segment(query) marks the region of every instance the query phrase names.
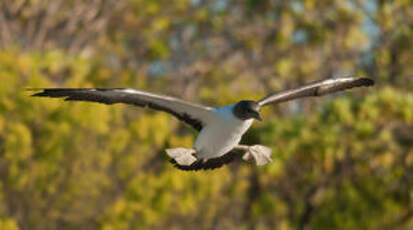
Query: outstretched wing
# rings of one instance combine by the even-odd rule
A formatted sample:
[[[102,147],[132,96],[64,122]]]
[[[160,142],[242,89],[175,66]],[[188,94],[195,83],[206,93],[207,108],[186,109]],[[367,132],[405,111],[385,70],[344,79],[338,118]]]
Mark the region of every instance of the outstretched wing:
[[[293,89],[284,91],[270,95],[258,101],[259,106],[263,106],[274,103],[279,103],[299,98],[305,97],[316,96],[320,96],[340,91],[357,87],[366,86],[370,86],[374,85],[374,80],[367,78],[359,78],[348,77],[344,78],[335,78],[316,81],[300,87]]]
[[[195,104],[172,97],[161,95],[125,88],[46,88],[44,89],[30,89],[28,90],[41,91],[32,95],[38,97],[45,97],[64,98],[65,101],[85,101],[102,103],[110,105],[117,103],[123,103],[130,104],[142,107],[146,107],[166,112],[172,114],[180,120],[190,125],[197,130],[200,131],[205,124],[210,120],[213,115],[213,108]]]

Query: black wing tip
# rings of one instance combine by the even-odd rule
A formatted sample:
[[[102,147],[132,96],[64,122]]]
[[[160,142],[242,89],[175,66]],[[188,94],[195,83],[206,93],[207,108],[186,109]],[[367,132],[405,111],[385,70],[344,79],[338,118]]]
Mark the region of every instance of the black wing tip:
[[[36,93],[29,96],[36,97],[46,97],[49,95],[43,91],[43,92]]]
[[[29,95],[32,97],[44,97],[48,96],[47,89],[45,88],[26,88],[25,91],[32,92],[36,92]]]
[[[373,79],[367,78],[360,78],[356,80],[358,81],[357,82],[361,85],[359,86],[367,86],[365,87],[373,86],[375,85],[375,81]]]
[[[71,93],[82,91],[92,91],[90,90],[97,91],[103,91],[101,92],[116,90],[121,90],[126,88],[27,88],[24,90],[29,91],[42,91],[33,94],[30,96],[37,97],[64,97],[71,96]]]
[[[62,97],[64,96],[60,94],[63,92],[67,92],[67,89],[55,88],[33,88],[29,89],[26,89],[26,91],[41,91],[36,93],[30,95],[30,96],[35,97]]]

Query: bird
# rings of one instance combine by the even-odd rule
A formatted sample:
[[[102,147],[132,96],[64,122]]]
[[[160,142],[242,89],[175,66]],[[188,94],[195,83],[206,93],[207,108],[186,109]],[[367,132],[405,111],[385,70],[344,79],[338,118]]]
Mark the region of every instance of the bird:
[[[263,121],[260,111],[262,107],[305,97],[315,97],[362,86],[372,86],[376,83],[370,78],[346,77],[338,78],[329,78],[316,81],[294,88],[271,94],[257,101],[251,100],[241,100],[234,104],[221,107],[213,107],[197,104],[174,97],[146,92],[129,88],[33,88],[28,90],[38,91],[30,96],[41,97],[62,98],[66,101],[77,101],[96,102],[109,105],[123,103],[161,111],[168,113],[190,126],[199,132],[192,148],[173,148],[164,150],[170,158],[170,162],[177,168],[185,171],[215,169],[227,164],[241,155],[244,160],[254,162],[258,165],[264,165],[271,162],[271,148],[261,145],[248,146],[240,144],[241,138],[251,126],[254,120]]]

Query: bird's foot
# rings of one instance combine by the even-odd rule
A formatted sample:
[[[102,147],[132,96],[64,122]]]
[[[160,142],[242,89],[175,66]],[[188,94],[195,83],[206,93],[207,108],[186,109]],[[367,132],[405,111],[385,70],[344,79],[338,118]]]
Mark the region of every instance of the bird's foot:
[[[271,149],[265,146],[261,145],[255,145],[251,146],[246,146],[246,151],[242,158],[243,160],[248,161],[254,161],[258,167],[269,163],[272,161],[271,156]]]
[[[193,155],[196,153],[195,149],[185,148],[183,148],[179,147],[181,148],[177,148],[167,149],[165,150],[168,156],[169,156],[175,160],[179,165],[188,166],[197,161],[197,158]]]

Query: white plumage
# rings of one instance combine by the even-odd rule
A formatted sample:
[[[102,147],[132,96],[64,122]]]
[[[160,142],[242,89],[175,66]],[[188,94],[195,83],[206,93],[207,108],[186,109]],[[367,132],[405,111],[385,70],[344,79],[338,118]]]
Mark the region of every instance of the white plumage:
[[[201,131],[198,136],[195,142],[194,147],[196,151],[196,155],[198,159],[207,159],[219,157],[227,153],[235,147],[240,141],[242,136],[249,128],[253,124],[253,119],[241,120],[235,117],[233,113],[233,109],[234,105],[223,107],[219,107],[214,109],[214,115],[212,119],[205,126]]]

